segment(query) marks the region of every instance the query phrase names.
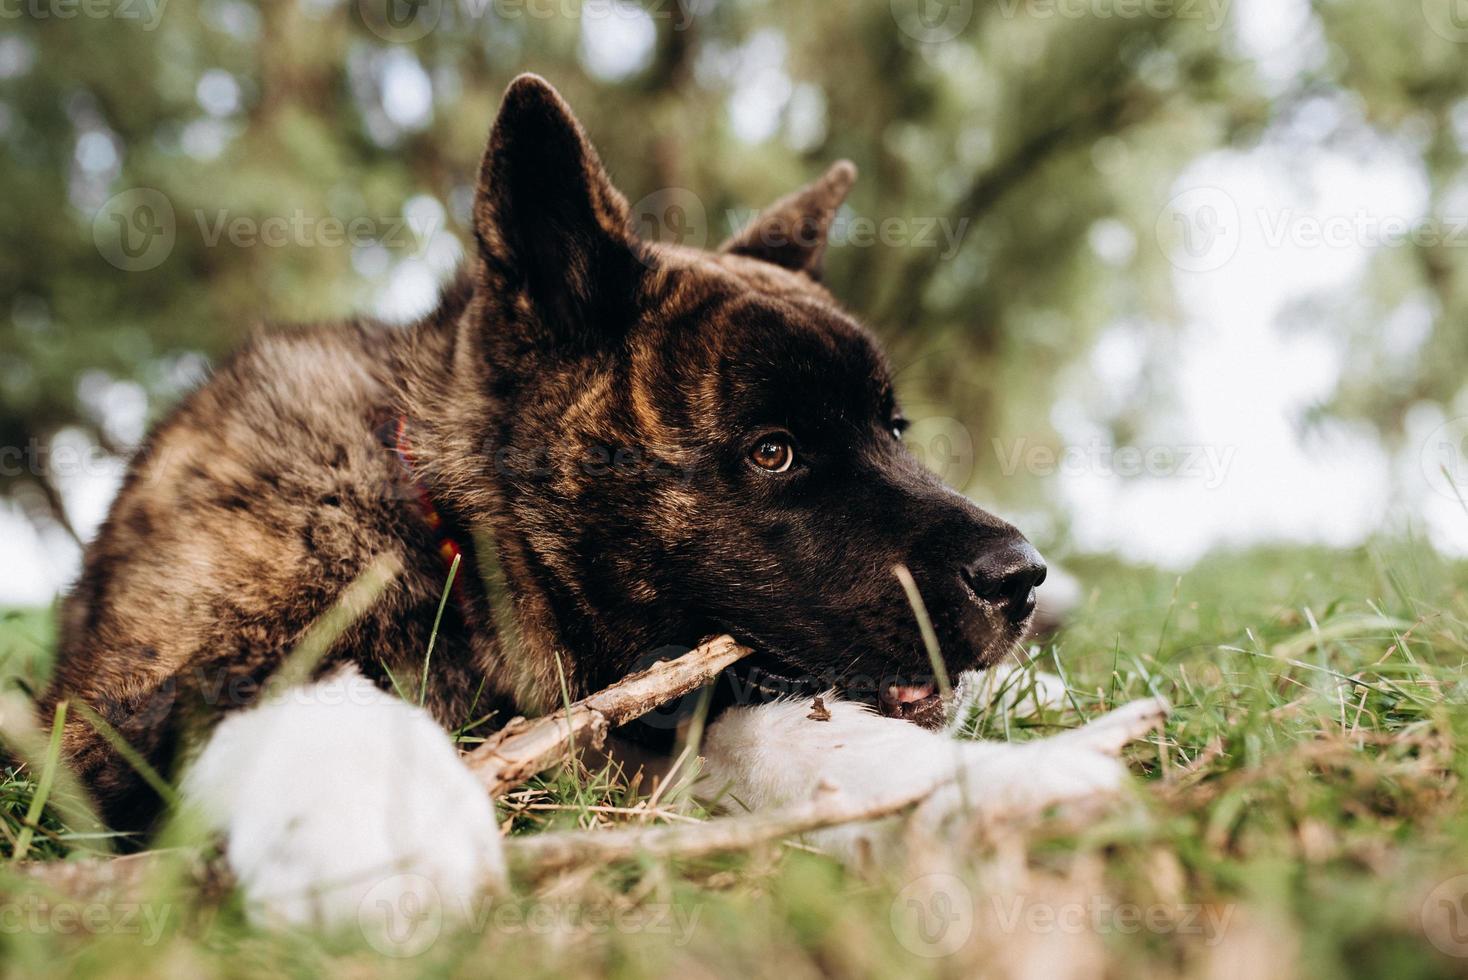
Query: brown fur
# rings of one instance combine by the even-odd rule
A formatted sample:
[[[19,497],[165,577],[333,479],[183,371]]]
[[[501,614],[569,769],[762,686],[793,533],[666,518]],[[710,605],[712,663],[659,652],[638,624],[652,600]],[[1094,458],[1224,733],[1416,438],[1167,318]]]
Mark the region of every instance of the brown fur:
[[[475,208],[476,250],[433,314],[405,329],[362,321],[260,335],[171,413],[141,449],[64,611],[59,666],[43,712],[65,697],[90,703],[158,768],[169,771],[186,720],[246,705],[303,634],[373,560],[388,556],[403,570],[377,603],[337,641],[322,669],[350,659],[380,684],[418,677],[446,572],[417,493],[425,490],[467,559],[458,600],[447,604],[425,703],[447,727],[496,711],[489,724],[552,707],[560,697],[558,660],[574,697],[616,678],[650,650],[728,629],[772,653],[782,670],[844,681],[854,672],[920,671],[927,660],[891,565],[912,566],[956,666],[993,661],[1015,640],[1024,614],[976,584],[971,557],[987,541],[1019,555],[1015,531],[942,488],[890,435],[899,417],[885,361],[870,337],[818,282],[827,229],[855,175],[848,163],[779,203],[717,253],[648,245],[631,233],[627,209],[568,110],[546,83],[528,76],[511,85],[484,158]],[[119,828],[141,829],[158,802],[87,722],[70,721],[64,749]],[[747,441],[770,427],[793,432],[811,466],[777,479],[746,466]],[[414,466],[409,474],[380,433],[402,418]],[[491,584],[501,576],[512,610],[497,617]]]

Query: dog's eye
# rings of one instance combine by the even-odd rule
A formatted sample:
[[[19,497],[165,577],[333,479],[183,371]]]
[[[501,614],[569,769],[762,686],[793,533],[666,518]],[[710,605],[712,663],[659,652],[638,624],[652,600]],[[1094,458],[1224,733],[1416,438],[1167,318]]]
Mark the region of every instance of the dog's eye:
[[[892,420],[890,424],[890,430],[893,436],[900,442],[904,434],[911,425],[907,419],[898,417]]]
[[[793,464],[795,457],[794,449],[788,437],[777,434],[762,436],[750,450],[749,459],[756,466],[763,470],[773,473],[783,473],[789,470]]]

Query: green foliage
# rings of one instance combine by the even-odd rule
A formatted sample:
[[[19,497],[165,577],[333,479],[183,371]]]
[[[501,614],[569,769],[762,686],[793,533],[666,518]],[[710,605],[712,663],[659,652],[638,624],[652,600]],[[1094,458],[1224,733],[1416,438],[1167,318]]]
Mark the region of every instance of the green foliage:
[[[36,16],[9,18],[0,65],[0,446],[42,448],[59,429],[77,425],[110,450],[126,451],[138,433],[96,396],[108,380],[140,386],[155,417],[259,322],[335,318],[375,309],[390,281],[424,256],[430,237],[398,226],[408,202],[428,197],[442,209],[441,231],[469,247],[468,204],[479,154],[503,84],[525,68],[550,76],[582,115],[647,233],[713,246],[755,208],[849,156],[863,172],[845,218],[871,223],[831,253],[830,283],[888,342],[913,417],[954,418],[975,444],[950,478],[1006,508],[1044,505],[1031,475],[999,475],[979,434],[1047,441],[1056,391],[1084,391],[1089,347],[1107,324],[1132,323],[1146,337],[1136,390],[1111,394],[1095,419],[1122,443],[1168,406],[1176,321],[1172,274],[1156,230],[1178,172],[1202,153],[1301,125],[1309,147],[1388,141],[1423,172],[1430,202],[1421,227],[1460,233],[1468,63],[1449,17],[1453,0],[1390,4],[1360,0],[1316,0],[1301,73],[1285,82],[1262,81],[1235,41],[1228,3],[1137,4],[1160,15],[1071,16],[1115,5],[993,0],[941,4],[907,0],[781,6],[764,0],[642,0],[652,47],[612,74],[587,54],[598,36],[637,54],[625,33],[633,1],[420,0],[435,29],[403,35],[384,29],[372,3],[257,3],[246,0],[170,0],[97,6],[158,13],[156,17]],[[1460,234],[1418,246],[1381,249],[1360,289],[1308,299],[1343,351],[1344,377],[1320,412],[1364,419],[1391,438],[1414,403],[1453,403],[1468,356]],[[171,208],[176,237],[165,258],[136,272],[108,260],[112,197],[153,188]],[[17,493],[33,514],[59,516],[44,451],[0,470],[0,493]],[[1403,359],[1382,324],[1405,311],[1427,310],[1430,337]],[[752,133],[736,127],[734,106],[762,88],[783,93]],[[385,108],[417,78],[431,91],[427,114],[402,120]],[[322,231],[329,222],[366,222],[362,248]],[[944,10],[960,14],[953,38],[921,25]],[[303,222],[269,245],[259,233],[270,221]],[[440,277],[452,259],[436,252],[428,272]],[[240,221],[256,235],[220,233]]]
[[[795,6],[756,1],[647,3],[657,40],[645,66],[613,80],[588,73],[584,41],[627,20],[627,12],[596,16],[592,5],[444,2],[438,28],[407,44],[385,40],[362,18],[363,5],[169,0],[153,28],[107,18],[24,18],[6,23],[18,69],[0,79],[0,185],[0,349],[0,445],[24,446],[75,425],[119,450],[136,434],[109,431],[107,412],[77,393],[86,371],[144,386],[156,415],[197,376],[191,356],[221,357],[257,322],[341,317],[372,308],[394,271],[422,250],[421,237],[388,233],[414,195],[429,195],[445,209],[444,230],[468,246],[468,195],[500,90],[520,69],[547,74],[580,112],[647,232],[713,246],[755,209],[848,156],[863,170],[847,218],[871,223],[831,254],[831,285],[889,341],[914,410],[955,416],[973,431],[1031,432],[1046,413],[1062,367],[1074,362],[1102,326],[1122,315],[1169,322],[1168,264],[1149,242],[1172,176],[1190,158],[1270,111],[1215,24],[1186,17],[1081,18],[1027,15],[1027,4],[978,3],[953,41],[928,44],[902,29],[918,6],[886,0]],[[93,238],[115,235],[107,199],[138,188],[156,189],[171,208],[177,237],[164,259],[138,272],[115,268]],[[398,126],[384,113],[390,63],[406,60],[426,73],[432,87],[431,116]],[[762,83],[796,93],[754,140],[733,127],[732,97]],[[309,228],[278,247],[216,235],[221,215],[258,224],[300,215]],[[1101,261],[1087,236],[1099,219],[1119,220],[1142,246],[1119,267]],[[326,219],[366,220],[387,253],[320,242]],[[207,85],[238,91],[236,100],[207,98]],[[668,209],[693,194],[693,214]],[[0,478],[36,482],[34,469]]]

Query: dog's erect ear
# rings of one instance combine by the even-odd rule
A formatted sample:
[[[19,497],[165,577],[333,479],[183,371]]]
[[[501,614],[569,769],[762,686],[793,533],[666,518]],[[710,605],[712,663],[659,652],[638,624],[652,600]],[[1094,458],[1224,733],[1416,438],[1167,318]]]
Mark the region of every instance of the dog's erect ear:
[[[751,256],[819,279],[830,227],[857,176],[856,166],[844,160],[836,163],[818,180],[780,200],[765,210],[745,228],[722,245],[720,251]]]
[[[639,260],[640,248],[630,227],[628,202],[611,184],[596,153],[568,106],[544,78],[528,74],[517,77],[507,89],[481,165],[474,209],[475,234],[490,277],[490,287],[509,296],[523,294],[531,301],[540,319],[557,340],[582,339],[625,326],[645,266]]]

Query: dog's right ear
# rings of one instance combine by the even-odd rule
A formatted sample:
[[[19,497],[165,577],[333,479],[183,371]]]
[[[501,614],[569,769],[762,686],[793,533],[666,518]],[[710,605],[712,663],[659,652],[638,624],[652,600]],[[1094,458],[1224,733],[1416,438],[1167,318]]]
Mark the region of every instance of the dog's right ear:
[[[568,106],[550,84],[535,74],[518,76],[507,89],[482,161],[474,207],[475,236],[489,276],[487,286],[506,302],[521,297],[528,300],[552,342],[589,342],[628,326],[638,285],[647,268],[639,259],[639,245],[631,230],[628,203],[610,182],[595,151]]]
[[[720,246],[720,251],[754,257],[820,280],[823,259],[833,221],[857,176],[856,168],[850,161],[842,160],[833,165],[821,178],[770,206],[738,233]]]

